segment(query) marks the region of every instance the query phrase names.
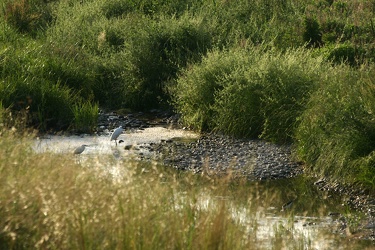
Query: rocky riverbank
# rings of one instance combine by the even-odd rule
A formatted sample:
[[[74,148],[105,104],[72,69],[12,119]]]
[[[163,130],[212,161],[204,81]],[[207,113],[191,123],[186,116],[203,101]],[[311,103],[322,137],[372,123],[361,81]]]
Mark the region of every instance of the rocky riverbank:
[[[188,142],[181,140],[181,138],[176,138],[158,143],[143,144],[135,146],[153,153],[146,156],[141,156],[141,158],[151,158],[161,161],[166,165],[181,170],[190,170],[196,173],[204,171],[208,171],[219,174],[231,172],[233,174],[240,176],[244,176],[252,180],[262,180],[284,178],[289,178],[302,173],[302,168],[300,164],[291,160],[291,145],[276,145],[261,140],[237,139],[222,135],[214,134],[202,134],[199,139]],[[98,133],[108,133],[108,131],[121,125],[126,130],[142,129],[154,126],[162,126],[172,128],[177,128],[181,126],[178,123],[178,116],[170,111],[152,110],[148,113],[135,113],[127,114],[107,113],[101,112],[98,125]]]
[[[162,160],[164,164],[180,170],[189,170],[198,173],[204,171],[219,174],[226,173],[230,173],[237,176],[246,177],[252,180],[262,180],[284,178],[289,178],[302,173],[302,168],[299,163],[293,162],[290,158],[290,146],[279,146],[259,140],[236,139],[221,135],[215,134],[206,134],[201,136],[198,140],[189,142],[182,142],[177,138],[174,140],[164,141],[158,144],[154,144],[143,146],[154,152],[157,160]]]
[[[245,177],[251,180],[266,180],[293,177],[297,175],[303,174],[303,167],[301,163],[292,160],[291,155],[291,145],[277,145],[261,140],[241,139],[237,139],[222,135],[216,134],[203,134],[197,139],[193,139],[189,141],[185,141],[181,138],[174,138],[170,140],[164,140],[157,143],[148,143],[129,147],[125,140],[125,149],[136,148],[143,148],[139,152],[147,151],[151,154],[139,154],[140,158],[160,161],[165,165],[181,170],[186,170],[198,173],[205,171],[214,174],[219,174],[230,173],[235,176]],[[127,130],[141,130],[149,127],[160,126],[171,128],[182,128],[178,122],[178,116],[171,111],[152,110],[147,113],[134,113],[128,114],[106,113],[102,112],[99,117],[98,130],[98,134],[106,134],[114,128],[120,125]],[[360,190],[354,190],[332,183],[322,178],[314,183],[319,189],[338,194],[345,194],[347,197],[347,204],[360,211],[366,214],[366,219],[361,227],[364,231],[364,238],[375,240],[375,198],[370,194]]]

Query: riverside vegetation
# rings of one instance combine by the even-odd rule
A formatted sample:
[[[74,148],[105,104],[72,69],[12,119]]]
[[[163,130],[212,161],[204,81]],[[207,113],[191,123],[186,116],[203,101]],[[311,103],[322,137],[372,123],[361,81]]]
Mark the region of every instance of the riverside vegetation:
[[[374,72],[375,2],[371,0],[325,0],[313,1],[301,0],[205,1],[183,0],[174,1],[132,0],[0,0],[0,90],[1,124],[8,127],[17,126],[35,127],[42,131],[71,129],[83,132],[93,131],[96,126],[99,106],[109,109],[128,108],[136,110],[172,106],[181,116],[182,124],[199,131],[213,131],[237,137],[261,138],[277,143],[293,143],[295,159],[305,163],[307,173],[332,181],[362,189],[373,196],[375,189],[375,93]],[[16,117],[24,121],[15,124]],[[11,151],[2,148],[4,155]]]
[[[281,179],[281,188],[264,183],[250,182],[246,180],[232,179],[230,173],[221,179],[207,173],[196,175],[186,171],[177,172],[151,162],[143,161],[134,161],[129,158],[119,161],[109,155],[99,155],[79,164],[72,155],[65,154],[35,153],[31,147],[33,140],[29,133],[20,136],[18,130],[2,130],[1,134],[0,147],[0,240],[0,249],[321,249],[372,249],[373,244],[369,241],[353,240],[331,232],[336,231],[341,234],[343,225],[348,235],[353,234],[357,235],[358,217],[336,203],[321,202],[327,194],[318,193],[303,179]],[[295,198],[296,188],[300,191],[298,200],[294,206],[307,216],[294,216],[293,209],[280,212],[285,197]],[[345,219],[337,221],[338,226],[327,227],[327,215],[330,210],[344,214]],[[315,235],[316,227],[321,227],[319,234]],[[323,225],[319,226],[320,220],[317,216],[322,216]],[[302,229],[297,227],[296,221],[300,221]],[[280,215],[287,217],[281,220]]]

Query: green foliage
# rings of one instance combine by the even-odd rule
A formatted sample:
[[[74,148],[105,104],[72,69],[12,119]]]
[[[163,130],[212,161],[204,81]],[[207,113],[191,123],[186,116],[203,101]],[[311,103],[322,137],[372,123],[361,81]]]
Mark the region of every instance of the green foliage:
[[[39,31],[44,29],[53,21],[52,9],[48,3],[48,1],[40,0],[17,0],[13,1],[5,0],[4,5],[4,17],[6,21],[20,32],[30,34],[35,36]]]
[[[94,104],[91,102],[83,102],[75,104],[74,105],[72,109],[74,117],[74,121],[73,122],[74,126],[74,130],[81,133],[90,133],[94,132],[97,126],[98,120],[99,109],[98,104]]]
[[[322,58],[313,58],[308,50],[299,49],[297,50],[290,50],[283,53],[270,53],[264,57],[260,64],[262,64],[261,74],[261,78],[264,88],[262,95],[262,101],[261,110],[265,120],[263,125],[263,129],[261,137],[279,143],[292,141],[294,132],[297,125],[299,115],[304,111],[306,103],[311,93],[317,88],[321,75],[326,69],[328,65],[322,63]]]
[[[178,111],[183,115],[182,119],[185,124],[199,130],[210,130],[215,128],[214,110],[212,108],[216,101],[216,95],[222,90],[226,83],[231,84],[231,81],[225,81],[226,77],[237,70],[243,71],[247,64],[247,60],[249,60],[241,50],[222,52],[215,50],[207,55],[202,61],[201,63],[192,65],[185,70],[178,79],[176,86],[171,88],[174,104]],[[220,103],[215,109],[220,109]]]
[[[133,0],[127,1],[115,0],[111,0],[104,3],[102,9],[105,14],[106,18],[120,18],[125,16],[129,13],[137,12],[137,13],[146,15],[150,17],[156,17],[160,15],[177,16],[181,15],[190,8],[194,6],[195,8],[201,5],[201,3],[197,1],[191,0],[168,0],[164,1],[146,0]]]
[[[338,64],[344,62],[352,66],[357,66],[362,64],[363,63],[364,53],[365,53],[364,49],[360,48],[355,48],[353,45],[348,43],[344,43],[333,47],[327,47],[323,50],[328,52],[327,53],[327,59],[332,62]]]
[[[309,47],[313,47],[315,48],[320,47],[323,45],[322,38],[322,34],[320,28],[320,26],[316,19],[315,19],[311,17],[306,17],[304,21],[305,26],[305,30],[303,36],[304,41],[308,44]]]
[[[357,181],[362,184],[368,182],[373,183],[374,166],[373,157],[375,146],[375,128],[374,113],[375,101],[374,88],[375,84],[371,76],[375,70],[371,69],[363,69],[359,72],[355,72],[347,67],[336,67],[334,71],[327,72],[329,75],[319,88],[312,96],[306,110],[301,117],[301,123],[296,132],[298,155],[311,166],[314,172],[327,178],[339,178],[348,182],[352,183]]]
[[[177,86],[172,90],[174,97],[174,102],[177,109],[183,115],[182,119],[187,125],[200,130],[218,130],[225,133],[240,136],[262,137],[277,142],[286,142],[292,139],[297,123],[297,118],[303,111],[310,94],[316,87],[325,66],[320,58],[315,59],[310,56],[308,50],[291,50],[284,53],[249,46],[245,49],[222,52],[215,51],[207,55],[201,63],[187,69],[177,81]]]
[[[185,16],[178,19],[162,19],[156,23],[150,20],[146,21],[149,29],[141,34],[133,33],[132,41],[126,44],[126,50],[131,51],[129,57],[131,66],[130,81],[125,82],[126,100],[128,105],[134,108],[148,108],[158,106],[163,99],[165,103],[169,98],[166,92],[166,85],[176,79],[177,73],[189,63],[197,62],[211,45],[208,32],[200,21]]]
[[[261,98],[263,87],[260,83],[256,72],[243,71],[243,69],[237,69],[228,74],[223,76],[223,79],[220,79],[220,90],[215,93],[215,101],[212,106],[214,113],[213,121],[215,128],[213,129],[235,136],[257,137],[261,132],[263,122],[263,118],[260,111],[261,102]]]
[[[79,90],[74,91],[71,87],[64,84],[60,81],[61,78],[55,76],[55,72],[51,70],[52,64],[48,62],[49,58],[45,56],[44,51],[45,47],[37,43],[29,43],[27,47],[23,47],[23,50],[19,50],[18,45],[10,46],[3,50],[0,56],[1,81],[0,88],[0,99],[4,107],[9,108],[16,112],[24,113],[27,117],[26,124],[40,128],[42,130],[52,129],[59,130],[68,128],[73,120],[73,114],[70,107],[81,98],[76,94]],[[23,43],[21,41],[20,48]]]
[[[76,98],[69,89],[57,84],[46,81],[42,79],[40,82],[34,82],[30,83],[27,79],[23,79],[7,78],[2,83],[2,87],[0,90],[0,97],[5,107],[9,107],[18,112],[23,112],[27,111],[29,125],[38,126],[41,130],[52,129],[58,130],[65,129],[69,126],[73,117],[71,112],[70,107]]]

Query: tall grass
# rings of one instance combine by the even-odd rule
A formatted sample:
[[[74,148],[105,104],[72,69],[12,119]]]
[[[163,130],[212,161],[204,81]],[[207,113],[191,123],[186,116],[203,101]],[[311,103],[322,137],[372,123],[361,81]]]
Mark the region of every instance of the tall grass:
[[[322,64],[322,59],[309,56],[309,50],[292,50],[282,53],[265,48],[249,46],[247,48],[222,52],[216,51],[205,57],[202,63],[187,69],[178,80],[177,85],[172,91],[175,96],[174,101],[178,111],[183,114],[182,120],[188,125],[199,130],[217,130],[227,134],[242,136],[261,137],[278,142],[292,141],[294,131],[298,123],[298,118],[302,111],[309,96],[317,87],[321,72],[330,65]]]
[[[215,103],[215,97],[224,87],[226,82],[230,85],[231,81],[225,81],[225,78],[230,76],[231,73],[236,74],[236,71],[243,71],[249,63],[247,61],[252,59],[250,56],[246,57],[245,53],[241,53],[241,51],[230,51],[221,53],[220,51],[214,50],[207,55],[199,64],[192,65],[185,70],[178,79],[176,86],[171,88],[174,104],[178,111],[183,115],[182,120],[186,125],[199,130],[210,130],[215,129],[214,111],[212,107]]]
[[[254,249],[263,241],[257,239],[255,232],[249,234],[247,226],[239,223],[240,219],[233,219],[230,204],[226,199],[220,199],[215,202],[204,202],[205,195],[216,197],[242,197],[241,201],[248,204],[247,209],[248,213],[260,203],[264,204],[268,198],[275,197],[275,193],[266,193],[253,197],[249,193],[246,184],[232,193],[231,182],[210,178],[200,178],[189,175],[164,170],[153,164],[127,161],[120,164],[101,155],[99,161],[111,163],[113,167],[118,168],[121,175],[108,175],[98,166],[98,160],[94,159],[83,166],[76,164],[73,155],[49,154],[35,154],[30,147],[31,139],[10,131],[1,133],[0,150],[0,214],[2,219],[0,223],[0,248],[5,249],[131,249]],[[282,229],[274,229],[281,232],[274,237],[274,247],[278,248],[279,244],[299,245],[308,239],[286,240],[282,235]],[[256,219],[251,217],[253,221],[248,225],[256,225]]]
[[[31,44],[25,48],[22,54],[18,49],[10,47],[2,51],[0,65],[2,69],[1,73],[2,77],[0,88],[0,97],[4,107],[12,109],[15,112],[22,112],[27,111],[28,124],[32,126],[36,126],[43,130],[53,128],[59,130],[69,126],[73,117],[69,107],[79,98],[72,90],[65,86],[60,82],[53,82],[46,78],[43,70],[45,61],[44,56],[36,57],[34,55],[40,55],[44,47],[37,44]]]
[[[281,249],[285,247],[295,249],[313,249],[316,244],[329,244],[328,248],[336,244],[345,245],[344,249],[352,249],[360,246],[361,242],[347,241],[342,236],[324,235],[317,235],[312,238],[294,227],[293,210],[312,216],[325,216],[330,208],[321,205],[322,193],[316,193],[304,179],[288,180],[281,181],[277,189],[272,183],[251,183],[245,180],[232,179],[230,173],[220,179],[207,173],[200,175],[177,172],[154,163],[134,161],[130,158],[123,161],[115,160],[109,156],[101,155],[87,159],[78,164],[74,155],[44,153],[36,154],[31,148],[36,142],[32,135],[16,130],[2,130],[0,134],[0,227],[0,249],[179,249]],[[278,207],[295,196],[299,196],[291,210],[282,214],[290,221],[282,220],[268,224],[270,210],[279,215],[274,207]],[[335,211],[342,211],[335,206]],[[353,227],[348,230],[357,230]]]
[[[3,12],[5,21],[13,26],[17,30],[22,33],[28,34],[35,37],[37,35],[43,32],[44,29],[52,22],[53,18],[52,9],[47,1],[39,0],[14,0],[16,1],[3,0],[2,3]]]
[[[374,90],[375,84],[372,78],[373,71],[373,67],[364,67],[361,71],[356,71],[344,66],[335,68],[335,72],[330,72],[326,79],[321,81],[321,85],[317,91],[313,94],[304,112],[301,117],[301,123],[296,132],[298,153],[303,160],[310,164],[314,173],[329,179],[340,177],[341,180],[353,184],[353,182],[364,184],[373,189],[375,169],[374,160],[375,141],[374,118],[375,97]]]
[[[58,63],[50,47],[39,40],[31,40],[27,37],[19,34],[11,27],[3,22],[4,28],[1,38],[3,42],[0,53],[0,74],[1,78],[0,91],[0,98],[4,107],[9,109],[16,113],[19,112],[25,116],[26,120],[25,125],[36,127],[42,131],[67,129],[71,124],[73,120],[73,114],[71,108],[76,102],[80,102],[82,98],[90,99],[92,90],[84,85],[74,85],[73,83],[78,77],[73,74],[81,75],[81,79],[85,79],[77,68],[72,73],[72,59],[67,59],[71,62],[60,60]],[[90,119],[96,121],[96,115]]]
[[[80,132],[91,133],[95,131],[98,123],[99,109],[99,108],[98,104],[94,104],[90,102],[82,102],[74,105],[73,107],[74,123],[73,121],[75,132]]]

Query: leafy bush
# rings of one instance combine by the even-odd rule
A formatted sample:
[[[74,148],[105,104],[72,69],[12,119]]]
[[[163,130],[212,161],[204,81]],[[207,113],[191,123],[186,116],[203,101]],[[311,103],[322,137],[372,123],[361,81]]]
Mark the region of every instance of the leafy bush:
[[[304,21],[305,26],[305,30],[303,36],[303,40],[307,43],[309,47],[315,47],[313,48],[321,47],[323,44],[322,37],[322,33],[320,29],[320,26],[316,19],[315,19],[311,17],[306,17]]]
[[[244,72],[240,69],[236,69],[219,80],[220,90],[215,93],[215,101],[212,105],[212,109],[214,113],[213,119],[214,129],[235,136],[258,137],[261,132],[263,123],[263,118],[260,111],[261,105],[261,99],[263,87],[257,78],[256,72]]]
[[[204,57],[201,63],[192,65],[182,72],[180,76],[177,80],[176,86],[172,87],[171,90],[173,102],[178,112],[182,113],[182,120],[186,125],[199,130],[211,130],[216,127],[214,111],[212,108],[216,101],[216,95],[222,90],[225,85],[225,78],[226,77],[237,70],[241,73],[248,64],[247,61],[248,60],[242,50],[221,52],[217,50],[214,50]],[[231,81],[226,81],[229,85]],[[218,105],[215,109],[220,109]]]
[[[329,53],[327,57],[327,59],[337,64],[339,64],[343,62],[345,62],[352,66],[356,66],[360,65],[363,61],[363,57],[364,51],[360,48],[356,48],[352,45],[347,43],[335,46]]]

